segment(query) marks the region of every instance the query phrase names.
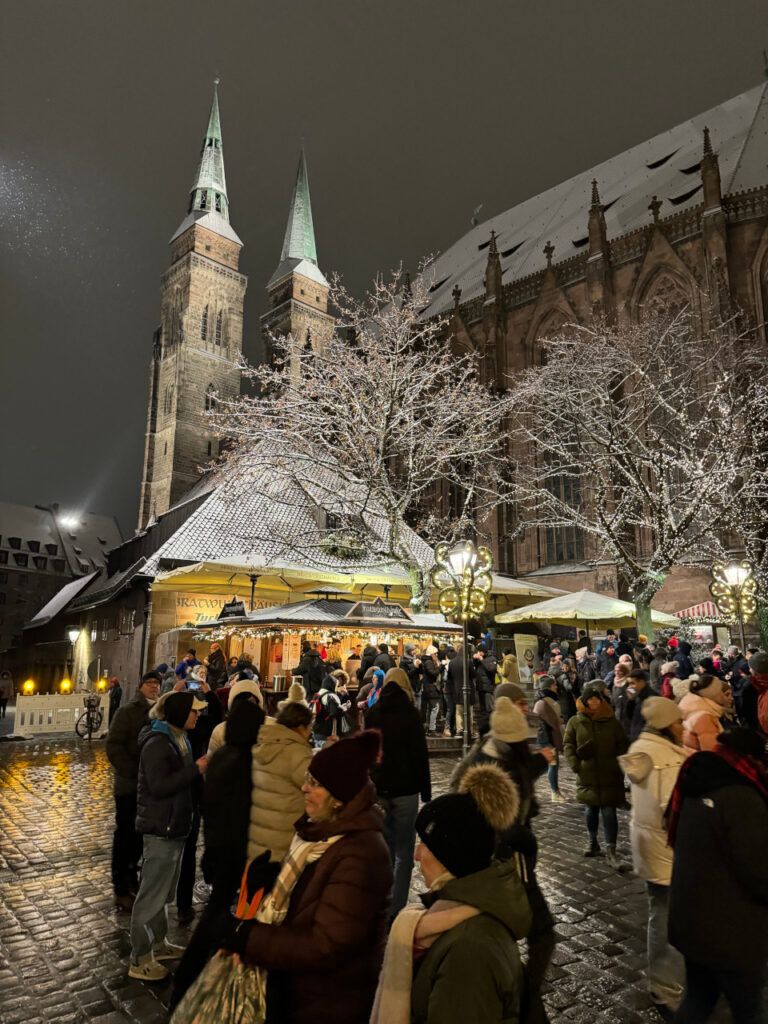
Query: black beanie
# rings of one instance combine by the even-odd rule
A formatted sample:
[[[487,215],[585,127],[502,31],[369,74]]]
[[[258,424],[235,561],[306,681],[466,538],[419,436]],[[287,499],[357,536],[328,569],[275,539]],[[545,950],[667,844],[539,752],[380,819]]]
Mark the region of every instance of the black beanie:
[[[318,751],[310,763],[308,772],[336,799],[345,804],[352,800],[366,785],[370,779],[369,771],[380,755],[381,734],[378,730],[368,729],[354,734]]]
[[[419,837],[442,865],[456,877],[462,877],[488,868],[494,855],[497,832],[508,828],[513,824],[519,809],[519,793],[517,787],[499,767],[491,764],[481,764],[468,769],[460,781],[460,792],[442,795],[424,805],[418,814],[415,825]]]
[[[170,694],[166,699],[163,706],[164,717],[168,724],[180,729],[184,728],[195,698],[191,692],[176,692]]]

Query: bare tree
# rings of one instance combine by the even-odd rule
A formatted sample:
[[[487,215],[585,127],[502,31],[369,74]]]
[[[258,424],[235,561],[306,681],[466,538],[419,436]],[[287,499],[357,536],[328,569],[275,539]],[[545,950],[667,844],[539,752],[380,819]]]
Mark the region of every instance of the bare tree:
[[[740,507],[747,501],[757,451],[765,450],[766,354],[761,346],[737,334],[732,323],[704,328],[687,310],[675,315],[650,310],[640,323],[569,325],[545,343],[546,365],[523,371],[513,383],[517,411],[511,430],[516,461],[515,496],[521,512],[518,531],[575,527],[591,539],[592,557],[611,559],[634,595],[640,632],[653,636],[649,605],[671,568],[678,565],[707,565],[722,552],[722,533],[734,527]],[[749,411],[752,405],[762,410],[758,432]]]
[[[512,399],[492,392],[481,382],[477,356],[452,352],[444,318],[420,318],[429,301],[427,275],[421,274],[412,286],[396,272],[387,283],[379,279],[365,301],[356,301],[335,281],[331,296],[339,317],[335,336],[319,344],[311,336],[274,338],[272,364],[243,368],[254,393],[218,407],[213,415],[219,432],[230,440],[221,459],[228,479],[269,479],[271,499],[286,506],[283,525],[253,524],[254,532],[271,530],[270,540],[295,557],[313,561],[328,551],[373,566],[400,564],[410,575],[414,605],[421,604],[431,553],[406,524],[430,541],[471,533],[501,500],[499,481],[506,463],[507,442],[502,424]],[[306,515],[293,531],[297,501],[321,524],[318,533],[306,529]],[[437,500],[440,493],[450,496],[450,502]]]

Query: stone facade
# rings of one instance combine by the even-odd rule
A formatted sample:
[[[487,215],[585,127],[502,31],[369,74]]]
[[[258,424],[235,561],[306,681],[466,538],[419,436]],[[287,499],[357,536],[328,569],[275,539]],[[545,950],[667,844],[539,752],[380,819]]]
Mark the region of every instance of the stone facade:
[[[261,318],[261,326],[267,359],[271,356],[273,338],[291,334],[295,338],[311,344],[315,349],[331,337],[334,330],[334,319],[328,312],[328,286],[311,280],[297,273],[291,273],[287,277],[267,286],[268,310]]]
[[[218,439],[205,420],[205,414],[219,399],[230,400],[240,395],[243,313],[246,279],[238,270],[241,245],[195,223],[172,242],[172,265],[163,276],[161,288],[161,322],[155,334],[150,374],[150,391],[139,522],[140,530],[181,498],[199,478],[204,467],[218,455]]]

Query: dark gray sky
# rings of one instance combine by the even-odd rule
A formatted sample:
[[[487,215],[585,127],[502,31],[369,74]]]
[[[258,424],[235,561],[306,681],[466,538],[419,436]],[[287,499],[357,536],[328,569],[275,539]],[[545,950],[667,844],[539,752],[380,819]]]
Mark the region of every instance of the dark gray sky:
[[[233,224],[245,244],[242,267],[249,278],[245,327],[245,352],[255,357],[266,282],[278,261],[300,141],[306,145],[320,266],[341,271],[352,290],[362,291],[376,272],[445,248],[468,230],[472,209],[483,202],[482,219],[758,83],[763,75],[761,49],[768,44],[768,4],[763,0],[647,0],[639,5],[606,0],[323,0],[65,0],[17,0],[4,4],[0,124],[0,236],[1,424],[5,442],[0,499],[28,504],[60,501],[66,508],[116,514],[125,533],[133,530],[137,514],[152,332],[159,316],[159,279],[169,260],[167,241],[183,218],[209,109],[214,74],[219,73],[224,150]]]

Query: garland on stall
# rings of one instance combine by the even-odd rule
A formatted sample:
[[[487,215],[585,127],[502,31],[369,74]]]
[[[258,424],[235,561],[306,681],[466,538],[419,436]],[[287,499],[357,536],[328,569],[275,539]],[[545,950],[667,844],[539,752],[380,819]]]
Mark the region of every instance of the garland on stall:
[[[430,641],[433,636],[440,635],[454,637],[456,633],[435,629],[427,633],[423,632],[402,631],[395,633],[356,628],[328,631],[312,627],[299,627],[282,629],[241,626],[232,626],[228,627],[214,627],[213,629],[195,633],[194,640],[219,642],[233,636],[256,639],[277,639],[281,637],[308,637],[326,644],[339,642],[344,636],[358,636],[368,633],[375,633],[381,642],[395,642],[406,634],[410,640]]]

